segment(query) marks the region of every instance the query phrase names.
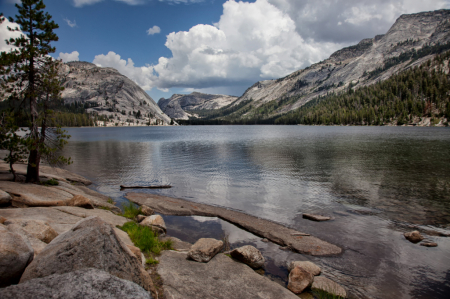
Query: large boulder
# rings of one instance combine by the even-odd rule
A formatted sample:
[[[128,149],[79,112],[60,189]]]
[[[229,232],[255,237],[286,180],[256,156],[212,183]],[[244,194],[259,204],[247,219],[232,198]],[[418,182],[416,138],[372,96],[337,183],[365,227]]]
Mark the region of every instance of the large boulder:
[[[127,247],[120,239],[115,232],[113,227],[98,217],[93,216],[82,220],[73,226],[70,230],[54,239],[36,258],[27,268],[20,281],[22,283],[32,279],[44,277],[55,274],[61,274],[88,268],[96,268],[107,272],[114,276],[134,282],[141,286],[146,290],[150,290],[152,285],[151,279],[149,275]]]
[[[12,202],[12,198],[9,194],[2,190],[0,190],[0,205],[6,205],[10,204],[11,200]]]
[[[300,267],[310,273],[314,276],[316,276],[320,275],[321,271],[321,268],[315,264],[309,261],[293,261],[289,264],[288,269],[289,273],[291,271],[296,267]]]
[[[49,226],[47,222],[41,220],[21,219],[12,219],[7,221],[3,224],[7,225],[9,230],[20,229],[24,231],[28,234],[40,240],[45,243],[50,243],[54,238],[58,236],[58,234],[53,228]]]
[[[300,267],[296,267],[290,271],[289,277],[288,284],[287,288],[293,292],[293,293],[298,294],[302,293],[304,290],[312,285],[314,277],[312,274],[305,270]]]
[[[188,257],[193,260],[200,262],[207,263],[222,249],[223,245],[222,241],[211,238],[201,238],[191,247],[188,253]]]
[[[147,217],[139,223],[141,224],[139,225],[147,226],[152,228],[155,227],[163,230],[165,234],[166,230],[167,231],[165,223],[163,219],[160,215],[152,215]]]
[[[404,237],[408,240],[413,243],[417,243],[423,240],[424,238],[420,233],[419,231],[411,231],[413,232],[408,232],[404,233]]]
[[[263,267],[264,265],[265,260],[260,251],[254,247],[250,245],[246,245],[235,249],[230,252],[230,255],[234,258],[246,264],[255,269],[257,269]]]
[[[335,297],[338,296],[344,298],[348,297],[347,296],[347,292],[342,286],[327,278],[322,276],[318,276],[314,278],[314,281],[311,288],[313,290],[320,290],[324,292],[328,293]]]
[[[255,299],[298,299],[297,296],[279,284],[257,273],[249,267],[223,254],[219,254],[208,263],[199,263],[186,258],[186,253],[171,251],[163,251],[159,259],[158,272],[163,281],[165,298],[176,299],[192,299],[196,298],[209,299],[246,299],[250,298]]]
[[[5,288],[0,289],[0,298],[5,299],[30,299],[53,298],[78,299],[78,298],[93,299],[107,299],[111,298],[124,299],[152,299],[151,295],[140,286],[130,281],[118,278],[104,271],[96,269],[90,268],[63,274],[56,274],[37,279],[33,279],[23,283]]]
[[[18,234],[1,229],[0,232],[0,287],[4,287],[18,283],[24,270],[33,259],[34,253],[33,249],[27,240],[22,237]]]

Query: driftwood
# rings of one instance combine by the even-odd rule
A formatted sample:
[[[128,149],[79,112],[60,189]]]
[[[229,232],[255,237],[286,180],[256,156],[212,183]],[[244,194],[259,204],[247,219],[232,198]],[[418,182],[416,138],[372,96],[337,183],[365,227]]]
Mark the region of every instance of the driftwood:
[[[163,189],[170,188],[173,186],[168,185],[150,186],[126,186],[120,185],[120,189],[122,190],[123,189]]]

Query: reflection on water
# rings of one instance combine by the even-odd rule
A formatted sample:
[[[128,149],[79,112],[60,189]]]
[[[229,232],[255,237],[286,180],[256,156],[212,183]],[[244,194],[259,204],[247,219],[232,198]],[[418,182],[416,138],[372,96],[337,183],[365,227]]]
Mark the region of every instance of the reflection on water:
[[[218,126],[212,127],[106,128],[69,129],[72,138],[65,152],[75,161],[70,169],[93,180],[97,190],[120,201],[124,199],[118,185],[172,184],[172,189],[144,191],[242,210],[250,214],[277,221],[307,232],[344,247],[345,251],[341,257],[317,259],[330,276],[353,290],[356,297],[387,298],[415,298],[415,294],[423,294],[423,298],[443,298],[450,290],[447,278],[450,266],[450,245],[447,238],[429,237],[439,244],[439,248],[426,248],[406,242],[401,234],[410,223],[429,226],[433,229],[447,229],[450,222],[450,130],[434,128],[259,126]],[[228,230],[222,222],[190,220],[188,225],[179,225],[180,219],[171,222],[174,235],[178,226],[180,237],[186,230],[199,232],[183,237],[222,233]],[[270,273],[280,277],[285,276],[284,252],[246,233],[236,244],[252,242],[265,251],[274,266]],[[301,218],[302,212],[321,212],[333,216],[335,220],[325,223],[312,223]],[[419,293],[413,286],[418,284],[424,287]],[[306,258],[294,254],[298,260]]]

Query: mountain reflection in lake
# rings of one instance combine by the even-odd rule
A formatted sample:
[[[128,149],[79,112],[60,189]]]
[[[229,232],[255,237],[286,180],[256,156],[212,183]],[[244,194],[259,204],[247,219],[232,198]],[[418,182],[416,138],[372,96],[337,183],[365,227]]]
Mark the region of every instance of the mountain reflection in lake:
[[[279,250],[276,245],[263,243],[259,239],[228,224],[220,224],[183,217],[168,217],[169,232],[185,239],[214,235],[218,239],[225,233],[237,235],[232,245],[252,244],[262,250],[269,260],[269,272],[285,281],[287,274],[284,263],[286,259],[310,259],[322,266],[326,275],[346,286],[356,298],[446,298],[450,291],[450,243],[447,237],[426,236],[440,245],[436,248],[427,248],[407,242],[402,235],[413,224],[425,229],[449,233],[450,213],[450,130],[445,128],[263,126],[204,126],[198,127],[83,128],[68,130],[72,137],[64,153],[76,162],[68,168],[95,181],[94,188],[120,202],[125,200],[119,185],[171,184],[174,188],[159,190],[138,190],[232,208],[291,226],[343,247],[345,251],[340,257],[312,258]],[[323,223],[310,222],[301,218],[302,212],[316,212],[333,216],[334,220]]]

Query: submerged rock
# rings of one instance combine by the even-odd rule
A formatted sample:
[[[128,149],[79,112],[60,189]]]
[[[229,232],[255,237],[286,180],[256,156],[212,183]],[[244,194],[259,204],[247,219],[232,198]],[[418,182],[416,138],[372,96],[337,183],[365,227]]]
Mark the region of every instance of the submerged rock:
[[[290,271],[289,275],[289,279],[287,288],[293,292],[293,293],[298,294],[302,293],[306,288],[311,286],[313,282],[314,277],[312,274],[300,267],[295,267]]]
[[[0,287],[4,287],[18,283],[25,269],[33,259],[34,253],[33,249],[27,240],[18,234],[2,229],[0,231]]]
[[[234,258],[246,264],[255,269],[256,269],[260,268],[264,266],[265,260],[260,251],[254,247],[250,245],[247,245],[242,247],[238,248],[235,249],[230,252],[230,255]]]
[[[303,216],[303,218],[315,221],[326,221],[331,219],[331,217],[323,216],[322,215],[308,214],[304,213]]]
[[[411,231],[413,232],[408,232],[404,233],[404,237],[408,240],[413,243],[417,243],[423,240],[424,238],[420,233],[419,231]]]
[[[221,250],[223,246],[223,242],[212,238],[201,238],[192,246],[188,253],[188,257],[195,261],[200,262],[207,263]]]
[[[288,269],[288,271],[292,271],[295,267],[300,267],[310,273],[314,276],[316,276],[320,275],[321,271],[321,268],[315,264],[309,261],[293,261],[289,264]]]
[[[91,299],[107,299],[111,298],[122,299],[150,299],[153,297],[140,286],[127,280],[118,278],[102,270],[90,268],[63,274],[56,274],[41,278],[35,279],[16,285],[0,289],[0,298],[5,299],[30,299],[53,298],[78,299],[78,298]]]
[[[341,286],[333,281],[325,277],[321,276],[316,276],[312,285],[311,289],[314,290],[320,290],[335,296],[339,296],[346,299],[347,295],[346,290]]]
[[[149,275],[132,253],[116,234],[112,226],[102,220],[98,217],[89,217],[78,222],[70,230],[54,239],[36,258],[26,269],[20,280],[21,284],[32,279],[44,277],[55,274],[63,274],[78,270],[90,268],[94,268],[105,271],[117,277],[135,282],[146,290],[150,290],[152,283]]]

